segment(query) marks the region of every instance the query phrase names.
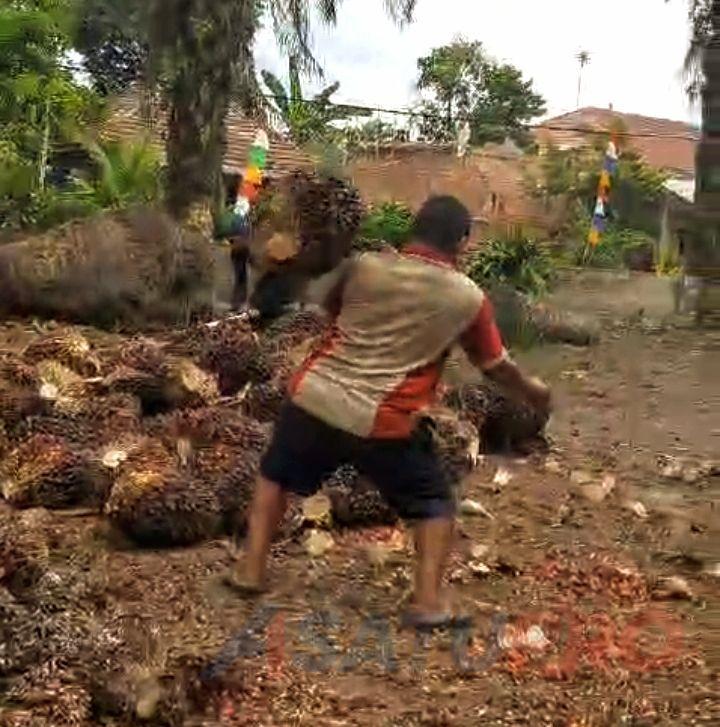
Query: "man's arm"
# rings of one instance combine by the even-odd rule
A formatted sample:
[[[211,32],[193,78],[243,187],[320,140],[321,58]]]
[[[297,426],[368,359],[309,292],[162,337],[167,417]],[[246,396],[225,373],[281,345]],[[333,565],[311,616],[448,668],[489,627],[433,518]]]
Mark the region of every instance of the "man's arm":
[[[320,277],[308,280],[302,297],[304,302],[322,306],[331,316],[336,317],[340,311],[345,286],[352,267],[352,258],[346,258],[337,267],[330,272]]]
[[[492,303],[486,295],[476,316],[461,338],[461,344],[474,365],[481,369],[486,376],[500,386],[508,395],[524,400],[539,411],[545,413],[550,412],[551,402],[550,389],[537,378],[526,376],[510,358],[503,344],[501,335],[496,325]]]

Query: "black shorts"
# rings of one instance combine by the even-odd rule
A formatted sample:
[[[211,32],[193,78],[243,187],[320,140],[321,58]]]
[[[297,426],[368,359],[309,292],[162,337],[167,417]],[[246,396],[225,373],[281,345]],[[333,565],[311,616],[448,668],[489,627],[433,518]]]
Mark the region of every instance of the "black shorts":
[[[333,427],[306,412],[292,403],[286,403],[276,425],[271,443],[262,460],[261,471],[263,477],[281,486],[285,491],[305,497],[315,494],[327,478],[341,465],[351,464],[377,487],[390,506],[404,519],[420,520],[451,516],[455,510],[451,484],[441,465],[428,433],[419,432],[410,438],[398,440],[364,439]]]

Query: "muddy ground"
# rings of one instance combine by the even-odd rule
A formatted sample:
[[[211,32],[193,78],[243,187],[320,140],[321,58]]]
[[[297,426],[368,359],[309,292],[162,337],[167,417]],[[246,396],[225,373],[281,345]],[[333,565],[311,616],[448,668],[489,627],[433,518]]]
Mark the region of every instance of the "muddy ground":
[[[548,452],[519,456],[488,455],[465,485],[465,496],[483,504],[489,515],[462,515],[448,583],[454,602],[475,620],[470,630],[419,637],[399,630],[397,616],[409,591],[412,560],[409,533],[396,527],[333,534],[334,547],[319,559],[307,555],[302,536],[280,542],[273,550],[273,592],[256,604],[242,602],[223,588],[220,580],[240,552],[237,545],[223,540],[187,550],[143,552],[112,543],[101,520],[84,514],[42,514],[43,527],[52,535],[54,561],[58,568],[76,567],[99,574],[103,594],[91,608],[98,625],[125,624],[122,634],[136,645],[126,671],[143,675],[134,692],[152,724],[160,724],[161,709],[153,707],[179,662],[193,661],[212,668],[184,723],[190,725],[390,725],[556,725],[560,726],[720,724],[720,479],[716,468],[720,446],[720,331],[699,331],[650,307],[640,315],[633,292],[622,306],[617,302],[635,286],[624,282],[564,290],[558,296],[584,313],[596,311],[605,327],[602,343],[588,350],[554,345],[519,354],[520,360],[552,384],[556,397]],[[42,708],[26,705],[0,707],[0,726]],[[97,716],[89,724],[127,724]]]

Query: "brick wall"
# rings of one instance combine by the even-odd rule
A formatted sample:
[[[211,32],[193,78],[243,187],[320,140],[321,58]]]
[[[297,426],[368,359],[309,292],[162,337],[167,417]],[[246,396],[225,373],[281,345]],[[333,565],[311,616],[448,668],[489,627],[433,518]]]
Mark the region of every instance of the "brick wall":
[[[350,163],[351,176],[366,200],[375,203],[387,201],[403,201],[415,210],[430,194],[454,194],[467,206],[474,218],[474,236],[479,240],[490,230],[502,226],[519,224],[547,233],[553,230],[559,219],[559,210],[551,209],[529,194],[526,180],[527,172],[535,160],[531,157],[515,157],[487,152],[473,154],[464,159],[459,159],[449,150],[441,150],[411,144],[409,148],[380,150],[377,156],[371,153]]]

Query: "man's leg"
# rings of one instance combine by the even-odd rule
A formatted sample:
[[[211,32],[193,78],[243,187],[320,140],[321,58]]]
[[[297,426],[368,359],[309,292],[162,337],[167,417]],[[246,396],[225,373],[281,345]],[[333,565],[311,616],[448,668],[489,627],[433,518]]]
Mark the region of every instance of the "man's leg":
[[[423,520],[415,525],[414,532],[416,555],[416,563],[413,608],[418,614],[431,616],[443,613],[447,607],[441,596],[443,575],[452,543],[455,522],[451,516],[431,519]]]
[[[288,493],[308,498],[317,491],[323,480],[342,463],[348,435],[333,428],[288,402],[284,406],[274,430],[272,440],[261,461],[260,471],[248,515],[248,531],[244,563],[236,567],[230,577],[231,585],[251,595],[265,588],[267,575],[267,561],[272,542],[285,512]]]
[[[388,441],[368,441],[358,463],[360,471],[375,483],[389,503],[403,519],[413,522],[416,556],[414,595],[409,615],[411,620],[419,625],[432,625],[448,619],[451,612],[441,596],[444,571],[453,541],[455,507],[450,484],[431,444],[418,435],[408,440]]]
[[[271,545],[285,511],[287,498],[286,494],[279,485],[261,476],[257,481],[248,517],[248,531],[244,564],[238,566],[237,582],[257,590],[265,589],[267,576],[267,562]]]

